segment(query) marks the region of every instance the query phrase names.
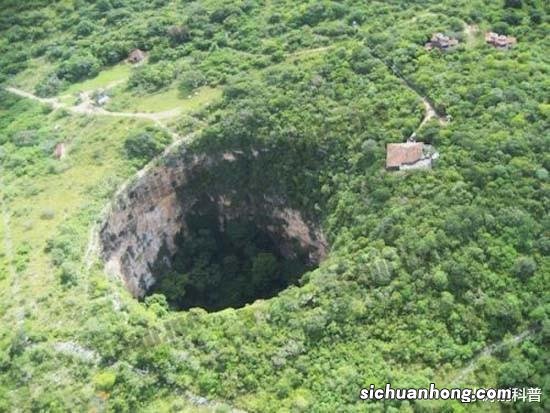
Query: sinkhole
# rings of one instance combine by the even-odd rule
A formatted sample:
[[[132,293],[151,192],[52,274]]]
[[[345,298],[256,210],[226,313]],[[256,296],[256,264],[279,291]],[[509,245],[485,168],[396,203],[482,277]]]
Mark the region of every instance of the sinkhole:
[[[298,175],[280,173],[290,167],[284,150],[237,150],[209,153],[194,153],[180,147],[160,162],[141,171],[133,182],[121,190],[113,202],[99,233],[101,256],[108,272],[118,275],[133,296],[140,299],[152,294],[164,294],[172,309],[185,310],[194,307],[215,311],[230,307],[239,308],[258,299],[271,298],[289,286],[297,283],[304,273],[317,267],[327,254],[327,242],[312,212],[295,198],[299,194],[303,196],[303,189],[314,174],[310,173],[301,180]]]

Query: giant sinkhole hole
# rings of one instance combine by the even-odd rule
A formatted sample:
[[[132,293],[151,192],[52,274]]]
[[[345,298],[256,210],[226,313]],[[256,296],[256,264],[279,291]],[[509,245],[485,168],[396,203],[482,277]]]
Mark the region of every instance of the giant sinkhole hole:
[[[290,285],[297,283],[304,272],[316,268],[327,252],[327,243],[311,210],[294,200],[308,183],[298,178],[299,174],[289,173],[289,164],[280,165],[279,159],[289,160],[283,150],[237,150],[206,154],[194,154],[182,147],[157,164],[139,173],[135,181],[118,194],[100,231],[101,254],[107,270],[120,276],[129,291],[138,299],[157,293],[164,294],[172,309],[183,310],[198,306],[212,312],[228,307],[239,308],[260,298],[271,298]]]

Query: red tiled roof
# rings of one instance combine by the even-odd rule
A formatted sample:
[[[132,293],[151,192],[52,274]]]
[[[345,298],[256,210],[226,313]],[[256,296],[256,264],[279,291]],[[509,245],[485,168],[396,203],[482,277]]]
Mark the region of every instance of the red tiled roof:
[[[387,145],[386,168],[393,168],[398,167],[404,164],[412,164],[423,158],[423,142],[408,142],[406,143],[391,143]]]

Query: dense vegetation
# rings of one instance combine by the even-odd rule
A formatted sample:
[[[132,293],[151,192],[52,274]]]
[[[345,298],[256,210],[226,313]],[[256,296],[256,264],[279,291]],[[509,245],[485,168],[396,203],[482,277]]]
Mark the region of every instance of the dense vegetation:
[[[164,131],[154,127],[149,126],[142,130],[129,135],[124,142],[125,156],[132,161],[138,166],[142,166],[156,156],[160,154],[167,144],[171,142],[171,137]]]
[[[176,411],[194,407],[195,394],[250,411],[494,411],[548,411],[550,315],[549,157],[548,6],[544,1],[403,1],[371,2],[338,1],[170,1],[166,0],[31,1],[4,0],[0,16],[0,81],[40,95],[59,97],[119,66],[134,47],[148,52],[147,62],[133,69],[116,93],[138,100],[173,90],[190,101],[204,87],[223,89],[221,98],[154,127],[146,118],[87,116],[45,106],[0,90],[0,237],[0,411],[71,411],[103,409],[110,411]],[[167,128],[178,132],[201,131],[188,149],[199,153],[270,148],[281,177],[265,173],[264,187],[283,188],[296,208],[314,212],[332,246],[328,260],[277,296],[239,309],[208,313],[204,310],[170,311],[166,299],[156,294],[139,303],[87,251],[89,234],[115,189],[168,143]],[[460,405],[452,402],[359,402],[359,389],[372,383],[381,386],[390,381],[394,387],[449,386],[542,387],[542,403]],[[389,173],[384,170],[385,143],[405,141],[421,122],[424,108],[420,96],[430,99],[438,111],[452,116],[447,126],[432,120],[417,131],[417,139],[433,143],[441,155],[436,169],[413,173]],[[281,263],[268,247],[245,256],[230,242],[241,268],[238,277],[255,277]],[[451,52],[427,51],[423,45],[436,30],[457,36],[461,44]],[[516,36],[519,43],[510,50],[497,50],[483,43],[485,29]],[[182,260],[181,272],[196,268],[202,253],[210,268],[224,258],[214,245]],[[69,156],[57,161],[51,153],[59,142],[70,143]],[[254,228],[244,237],[256,244],[261,234]],[[497,351],[475,358],[492,344],[500,344]],[[213,242],[205,235],[182,243]]]
[[[174,309],[186,309],[198,307],[213,311],[229,307],[238,308],[259,298],[270,298],[290,284],[295,284],[300,276],[306,269],[303,251],[294,259],[285,259],[268,233],[257,228],[253,221],[241,219],[227,221],[221,229],[219,225],[217,211],[208,211],[190,215],[187,220],[188,233],[178,236],[179,252],[170,271],[160,271],[159,279],[150,292],[163,294]],[[298,252],[300,243],[296,243]]]

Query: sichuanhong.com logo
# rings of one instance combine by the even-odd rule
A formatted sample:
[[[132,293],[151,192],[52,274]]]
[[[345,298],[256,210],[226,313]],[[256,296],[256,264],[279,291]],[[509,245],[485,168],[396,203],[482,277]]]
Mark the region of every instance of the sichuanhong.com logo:
[[[370,400],[374,401],[383,400],[455,400],[465,403],[469,403],[477,401],[504,402],[536,402],[540,403],[542,390],[539,388],[502,388],[498,389],[490,388],[437,388],[434,383],[430,383],[429,388],[392,388],[389,383],[383,388],[378,388],[372,383],[369,388],[361,388],[359,398],[366,401]]]

